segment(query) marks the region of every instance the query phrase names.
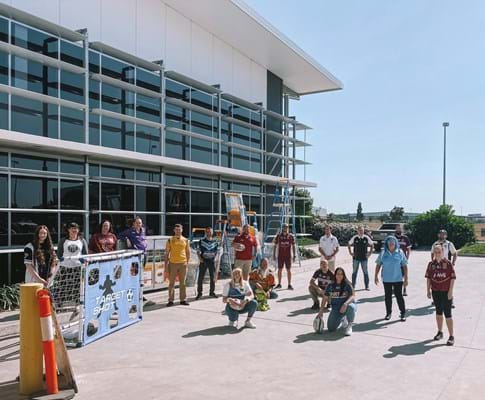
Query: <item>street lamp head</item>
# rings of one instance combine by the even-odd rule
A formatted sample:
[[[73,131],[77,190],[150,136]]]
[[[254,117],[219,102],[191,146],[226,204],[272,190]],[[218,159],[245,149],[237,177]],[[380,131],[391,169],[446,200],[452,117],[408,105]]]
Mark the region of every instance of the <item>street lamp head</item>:
[[[442,126],[444,127],[448,127],[449,126],[449,122],[443,122]]]

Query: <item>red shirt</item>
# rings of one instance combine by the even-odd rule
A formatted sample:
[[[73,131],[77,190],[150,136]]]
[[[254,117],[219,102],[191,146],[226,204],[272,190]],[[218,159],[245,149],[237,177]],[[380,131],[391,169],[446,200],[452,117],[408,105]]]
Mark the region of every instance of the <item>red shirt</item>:
[[[285,234],[279,234],[276,238],[276,243],[278,250],[278,258],[282,259],[285,258],[291,258],[291,249],[295,242],[294,239],[293,235],[289,234],[283,235]]]
[[[100,233],[95,233],[91,238],[89,245],[89,251],[93,253],[111,252],[116,250],[117,240],[116,236],[112,233],[108,233],[106,236]]]
[[[428,265],[425,277],[431,279],[431,289],[434,291],[448,291],[450,287],[451,281],[452,279],[456,279],[455,271],[450,261],[446,259],[442,259],[441,261],[431,261]]]
[[[251,260],[253,256],[253,247],[256,248],[257,244],[255,238],[247,234],[241,233],[236,236],[233,241],[235,243],[242,243],[246,248],[242,251],[235,251],[237,261],[238,260]]]

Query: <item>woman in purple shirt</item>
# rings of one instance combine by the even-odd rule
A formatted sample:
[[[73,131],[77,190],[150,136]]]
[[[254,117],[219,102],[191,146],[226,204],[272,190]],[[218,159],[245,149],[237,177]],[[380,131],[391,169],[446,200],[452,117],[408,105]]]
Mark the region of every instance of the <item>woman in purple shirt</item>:
[[[132,249],[141,250],[145,252],[147,247],[145,235],[145,231],[143,227],[143,223],[141,217],[135,217],[132,224],[132,227],[127,229],[119,234],[119,240],[126,240],[126,244],[128,248]]]

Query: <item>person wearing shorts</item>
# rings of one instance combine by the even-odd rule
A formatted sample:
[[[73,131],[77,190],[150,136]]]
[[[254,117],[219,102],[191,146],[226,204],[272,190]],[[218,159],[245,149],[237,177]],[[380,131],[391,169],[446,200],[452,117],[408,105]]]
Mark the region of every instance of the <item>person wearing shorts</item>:
[[[432,298],[436,309],[436,319],[438,331],[433,340],[439,340],[443,338],[443,314],[444,314],[449,335],[447,343],[448,347],[454,345],[454,336],[452,314],[452,304],[454,285],[456,279],[456,275],[452,263],[448,260],[443,252],[443,247],[440,245],[435,245],[433,251],[433,261],[429,262],[425,276],[427,280],[427,294],[428,298]]]
[[[292,261],[295,261],[296,257],[295,241],[293,235],[289,233],[289,225],[285,223],[282,227],[282,231],[274,238],[273,257],[276,261],[277,258],[278,276],[278,283],[275,289],[279,289],[283,286],[281,286],[283,267],[284,269],[286,267],[288,283],[288,289],[293,290],[291,283],[291,278],[292,276],[291,271]]]
[[[335,268],[336,256],[339,250],[339,244],[337,239],[331,232],[331,228],[329,225],[325,225],[325,233],[320,239],[319,247],[319,251],[323,259],[327,260],[329,267],[330,271],[335,272]]]
[[[232,245],[236,249],[235,256],[234,268],[241,268],[244,282],[248,280],[253,261],[256,256],[257,246],[257,242],[255,238],[249,234],[249,224],[244,224],[242,230],[233,240]],[[241,244],[245,247],[242,251],[237,251],[237,244]]]

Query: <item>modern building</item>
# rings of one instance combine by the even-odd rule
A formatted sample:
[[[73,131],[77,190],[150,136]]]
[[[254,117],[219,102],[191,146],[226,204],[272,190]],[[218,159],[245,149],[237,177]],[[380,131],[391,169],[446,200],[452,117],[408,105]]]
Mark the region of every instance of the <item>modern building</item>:
[[[22,246],[30,240],[37,223],[49,226],[55,242],[63,235],[63,226],[72,219],[81,225],[87,237],[104,218],[111,219],[116,230],[122,229],[130,217],[141,215],[151,235],[170,233],[175,223],[182,223],[187,233],[191,228],[211,225],[225,213],[224,191],[241,191],[247,208],[256,212],[263,228],[271,214],[274,188],[286,177],[292,187],[311,187],[317,185],[299,178],[308,162],[299,156],[307,145],[307,127],[292,115],[289,108],[290,101],[309,94],[342,89],[342,84],[306,53],[240,0],[0,0],[0,284],[22,281],[24,272]]]

